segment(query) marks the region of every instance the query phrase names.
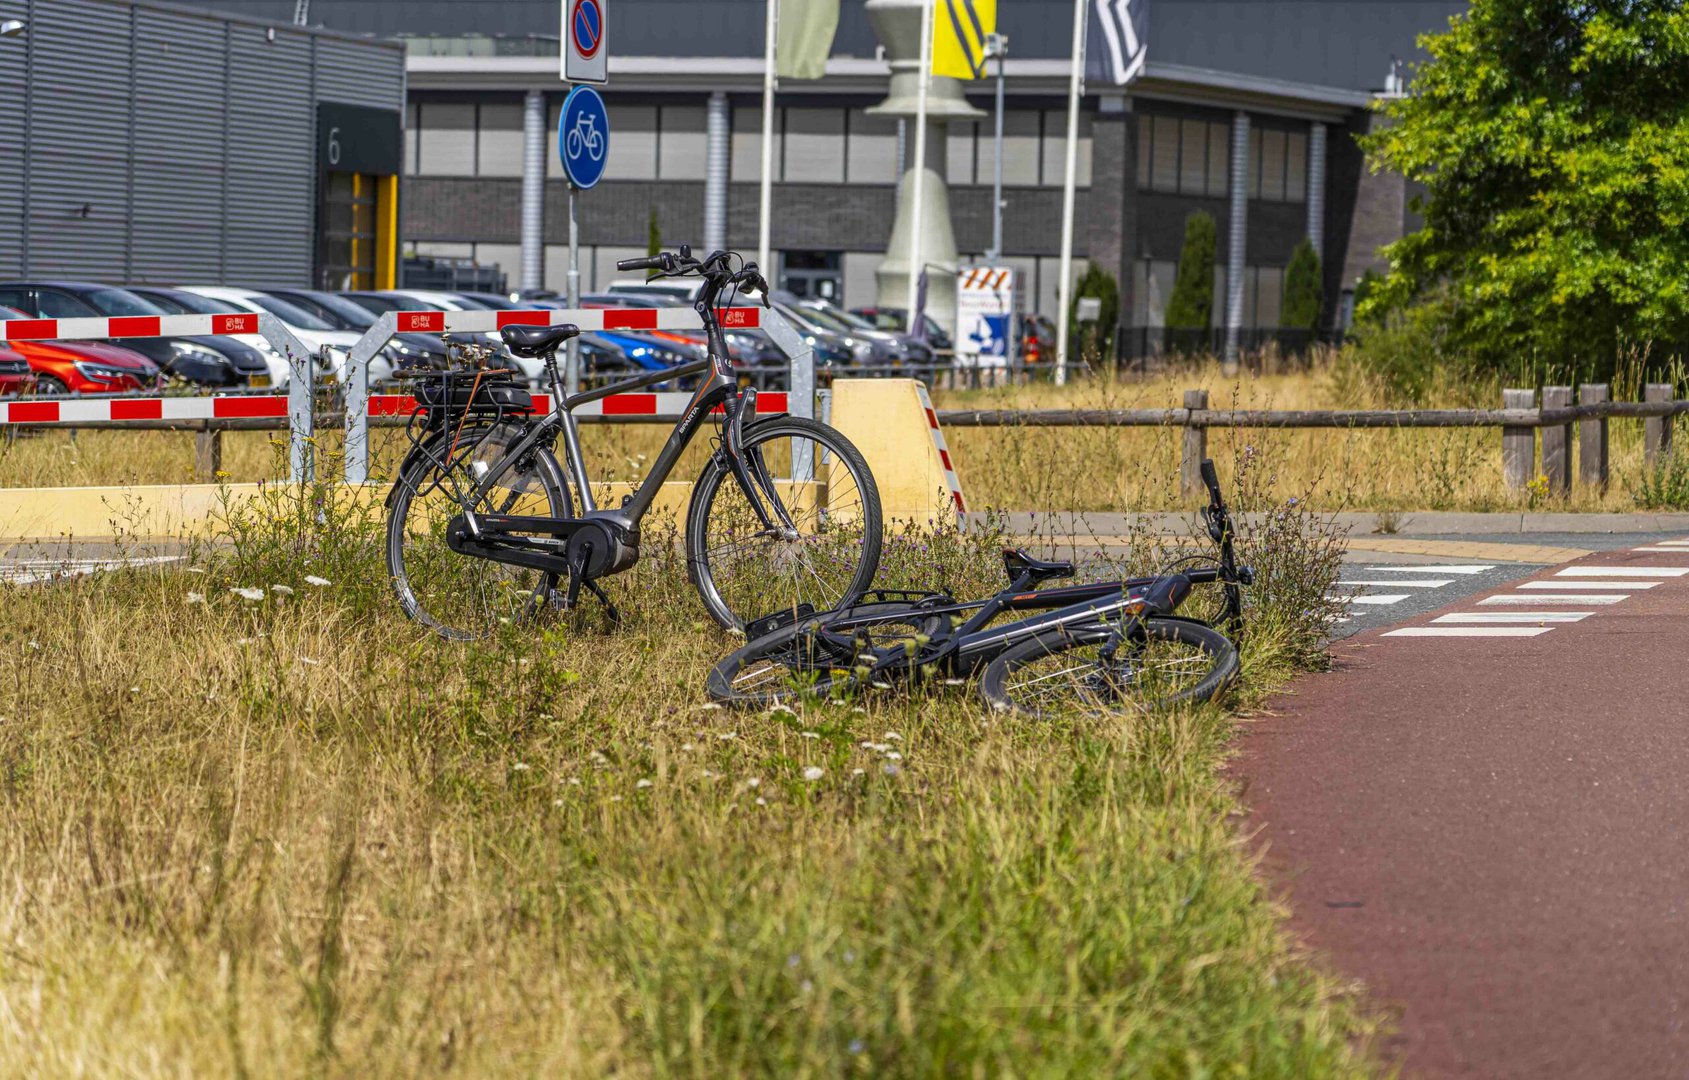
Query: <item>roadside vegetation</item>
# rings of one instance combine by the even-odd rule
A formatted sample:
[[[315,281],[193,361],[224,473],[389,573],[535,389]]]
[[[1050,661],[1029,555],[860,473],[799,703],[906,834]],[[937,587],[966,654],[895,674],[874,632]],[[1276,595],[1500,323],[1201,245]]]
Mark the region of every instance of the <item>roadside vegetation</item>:
[[[1365,1073],[1372,1024],[1339,985],[1295,951],[1234,827],[1235,795],[1219,773],[1234,722],[1217,707],[1130,720],[1032,723],[987,715],[964,685],[740,715],[703,704],[702,674],[734,642],[707,623],[662,535],[647,538],[648,562],[609,584],[629,622],[607,634],[593,611],[535,633],[511,628],[481,645],[448,646],[401,619],[387,591],[375,542],[379,503],[316,502],[276,486],[267,507],[238,513],[184,571],[137,571],[8,592],[0,620],[0,988],[0,1072],[9,1075],[922,1075],[941,1074],[1332,1076]],[[1337,540],[1297,507],[1276,503],[1275,534],[1251,537],[1244,554],[1266,568],[1245,646],[1245,705],[1320,658],[1320,606],[1335,567]],[[883,582],[977,593],[998,587],[997,534],[906,534],[891,545]],[[1270,460],[1255,452],[1235,469],[1240,507],[1262,509]],[[1118,555],[1127,564],[1166,556],[1147,535]]]
[[[1577,485],[1567,501],[1549,497],[1545,484],[1513,492],[1502,484],[1500,431],[1493,429],[1318,430],[1272,432],[1276,468],[1269,488],[1280,498],[1307,495],[1320,510],[1548,510],[1605,511],[1689,507],[1689,487],[1667,462],[1659,471],[1643,466],[1642,420],[1610,421],[1612,482],[1604,494]],[[1082,377],[1061,388],[1046,384],[978,390],[934,390],[934,402],[940,409],[1163,408],[1180,405],[1185,389],[1208,389],[1212,408],[1293,409],[1436,407],[1498,408],[1502,386],[1534,386],[1532,381],[1455,369],[1431,372],[1411,395],[1393,385],[1389,366],[1395,354],[1375,338],[1365,346],[1324,352],[1301,364],[1269,357],[1254,369],[1226,378],[1215,361],[1200,362],[1145,376]],[[1180,509],[1176,480],[1178,429],[953,428],[946,431],[970,503],[1017,511],[1050,508],[1095,511]],[[0,487],[190,483],[194,461],[191,434],[91,431],[32,434],[0,447]],[[597,479],[631,479],[642,475],[666,432],[658,426],[586,426],[582,435]],[[286,466],[273,450],[278,433],[232,432],[224,436],[223,469],[232,482],[281,478]],[[1686,383],[1677,364],[1663,366],[1633,352],[1612,377],[1615,400],[1640,400],[1644,380]],[[1264,444],[1260,430],[1212,429],[1212,453],[1223,464],[1246,447]],[[397,429],[377,429],[374,439],[376,475],[392,475],[405,444]],[[333,451],[337,433],[323,436],[324,453]]]

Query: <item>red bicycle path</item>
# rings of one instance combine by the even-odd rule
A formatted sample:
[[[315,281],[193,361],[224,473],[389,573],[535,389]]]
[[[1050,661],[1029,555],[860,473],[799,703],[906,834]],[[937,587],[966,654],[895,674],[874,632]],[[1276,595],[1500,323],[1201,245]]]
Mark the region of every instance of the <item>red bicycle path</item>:
[[[1411,1077],[1689,1077],[1689,678],[1689,580],[1688,576],[1645,589],[1614,606],[1530,605],[1518,610],[1592,610],[1594,615],[1531,638],[1391,638],[1373,630],[1336,645],[1334,671],[1304,678],[1243,727],[1234,766],[1268,881],[1289,901],[1292,930],[1340,974],[1364,982],[1367,1002],[1392,1014],[1395,1031],[1381,1049]],[[1689,555],[1607,551],[1567,565],[1689,567]],[[1473,596],[1442,610],[1490,611]],[[1402,625],[1427,626],[1436,611]]]

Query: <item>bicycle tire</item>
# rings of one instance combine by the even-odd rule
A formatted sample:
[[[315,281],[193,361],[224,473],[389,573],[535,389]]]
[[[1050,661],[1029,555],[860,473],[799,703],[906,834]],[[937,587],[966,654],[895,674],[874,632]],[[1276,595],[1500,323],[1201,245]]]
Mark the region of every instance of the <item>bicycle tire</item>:
[[[1031,670],[1039,661],[1101,647],[1120,634],[1120,627],[1097,624],[1046,632],[1007,649],[988,664],[980,682],[980,694],[992,709],[1034,716],[1051,715],[1077,703],[1092,713],[1125,711],[1124,706],[1141,712],[1215,699],[1236,677],[1239,669],[1238,649],[1223,634],[1206,624],[1184,619],[1151,617],[1127,629],[1127,635],[1143,648],[1158,644],[1186,646],[1207,658],[1199,679],[1186,686],[1167,685],[1166,677],[1172,673],[1144,665],[1135,671],[1124,670],[1115,662],[1078,667],[1040,678],[1044,680],[1038,693],[1032,690],[1030,681],[1016,682],[1015,677]],[[1066,703],[1051,699],[1065,691],[1073,700]]]
[[[696,483],[688,514],[685,542],[688,576],[713,619],[726,629],[742,629],[747,622],[779,611],[834,610],[865,594],[879,566],[883,527],[878,488],[863,456],[840,432],[813,419],[783,416],[757,420],[743,430],[744,452],[766,452],[778,439],[809,440],[833,456],[830,463],[823,454],[814,458],[816,474],[826,473],[826,505],[796,512],[793,523],[814,525],[813,532],[788,541],[763,535],[721,452],[712,456]],[[726,570],[742,571],[749,583],[723,583]],[[842,466],[849,478],[849,490],[836,472]],[[712,543],[712,534],[728,536],[728,543]],[[768,466],[778,482],[780,462]]]
[[[479,452],[493,450],[495,464],[523,433],[519,424],[478,424],[459,432],[442,430],[426,438],[401,468],[388,502],[385,554],[389,576],[404,613],[449,640],[475,640],[487,635],[499,618],[528,617],[547,600],[559,581],[556,575],[451,552],[439,532],[452,514],[462,509],[462,499],[435,485],[443,473],[473,467]],[[540,447],[512,467],[525,469],[524,475],[490,489],[478,509],[485,513],[520,513],[546,517],[573,517],[568,486],[559,462],[548,448]],[[418,495],[436,498],[435,506],[419,508],[420,518],[411,520]],[[502,439],[500,429],[510,429],[510,438]]]
[[[898,625],[905,630],[880,634],[870,640],[869,647],[882,647],[904,638],[917,645],[916,635],[930,636],[936,631],[935,620],[947,617],[904,602],[873,602],[806,618],[747,643],[714,665],[706,679],[706,690],[711,700],[736,707],[765,707],[809,693],[824,696],[859,684],[856,665],[860,652],[818,646],[814,636],[822,628],[839,637],[869,628],[884,630]]]

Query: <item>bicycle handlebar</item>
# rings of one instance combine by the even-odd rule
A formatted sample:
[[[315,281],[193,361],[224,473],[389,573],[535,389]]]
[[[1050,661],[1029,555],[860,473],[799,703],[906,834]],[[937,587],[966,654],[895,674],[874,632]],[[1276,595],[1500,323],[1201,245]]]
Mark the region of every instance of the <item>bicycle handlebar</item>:
[[[665,270],[670,269],[664,263],[664,255],[621,260],[616,263],[618,271],[627,271],[651,269]]]
[[[754,262],[745,262],[737,273],[728,269],[734,253],[724,250],[714,252],[701,261],[693,258],[689,247],[683,245],[678,252],[665,252],[655,255],[617,261],[618,271],[657,270],[663,276],[683,276],[694,273],[704,278],[708,286],[705,297],[713,308],[714,296],[727,286],[747,287],[760,293],[764,308],[771,307],[770,287]]]

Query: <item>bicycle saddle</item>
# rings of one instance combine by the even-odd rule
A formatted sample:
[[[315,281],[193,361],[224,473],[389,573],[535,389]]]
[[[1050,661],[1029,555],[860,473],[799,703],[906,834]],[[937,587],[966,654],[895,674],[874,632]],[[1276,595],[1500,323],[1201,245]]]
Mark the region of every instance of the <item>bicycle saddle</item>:
[[[574,323],[548,326],[508,325],[499,329],[500,336],[512,353],[518,356],[532,358],[555,350],[558,346],[582,333]]]
[[[1003,556],[1005,570],[1012,583],[1024,574],[1030,574],[1034,584],[1051,579],[1071,577],[1075,572],[1075,565],[1070,561],[1046,561],[1033,558],[1018,549],[1004,549]]]

